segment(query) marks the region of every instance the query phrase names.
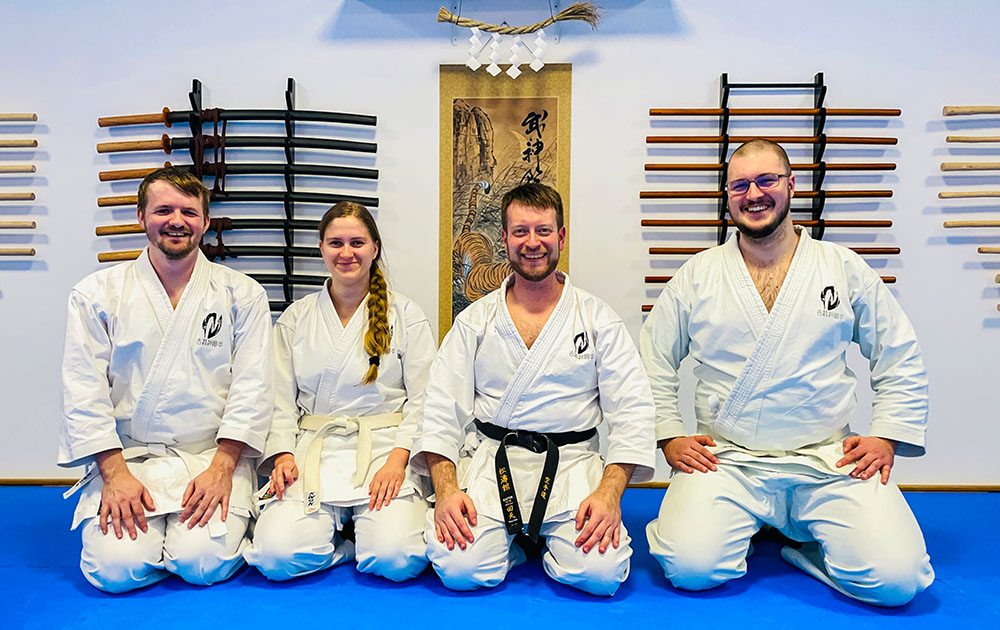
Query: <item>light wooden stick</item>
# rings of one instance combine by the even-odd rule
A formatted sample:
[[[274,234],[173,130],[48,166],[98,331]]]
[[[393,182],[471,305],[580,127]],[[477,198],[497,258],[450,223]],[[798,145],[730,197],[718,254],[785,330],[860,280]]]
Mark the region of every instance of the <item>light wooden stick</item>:
[[[660,171],[721,171],[724,165],[716,163],[696,164],[651,164],[645,164],[645,170],[653,172]],[[826,171],[859,171],[882,170],[896,170],[896,163],[825,163]],[[795,171],[814,171],[819,169],[819,163],[804,163],[802,164],[791,164],[791,169]]]
[[[0,113],[0,121],[5,122],[32,122],[37,121],[37,114],[31,113]]]
[[[0,229],[36,229],[36,221],[0,221]]]
[[[985,198],[1000,197],[1000,191],[996,190],[992,191],[966,191],[944,192],[938,192],[938,198],[944,199],[953,198]]]
[[[126,250],[126,251],[99,253],[98,256],[98,262],[114,262],[132,260],[137,259],[142,252],[142,250]]]
[[[943,162],[940,166],[940,170],[945,172],[954,171],[972,171],[995,170],[1000,170],[1000,162]]]
[[[138,195],[121,195],[119,196],[111,196],[98,198],[97,203],[99,207],[107,207],[118,206],[135,205],[138,201]]]
[[[0,248],[0,256],[34,256],[36,252],[34,248]]]
[[[977,251],[984,254],[1000,254],[1000,247],[979,247]]]
[[[724,194],[720,191],[640,191],[640,199],[683,199],[687,198],[696,199],[702,198],[713,199],[721,198]],[[825,198],[885,198],[892,197],[893,193],[891,190],[841,190],[839,191],[825,191]],[[819,196],[817,191],[802,191],[794,193],[796,198],[811,198]]]
[[[26,165],[0,165],[0,173],[31,173],[36,172],[36,166],[28,164]]]
[[[95,230],[96,236],[107,236],[133,234],[140,234],[145,232],[140,224],[136,223],[134,224],[129,224],[102,226],[98,226]]]
[[[683,136],[647,136],[646,141],[651,144],[678,143],[696,143],[701,144],[718,143],[722,141],[722,136]],[[852,144],[894,145],[898,142],[897,138],[889,137],[861,137],[839,136],[827,136],[826,140],[827,144]],[[818,142],[819,138],[815,136],[729,136],[729,141],[733,143],[743,143],[757,138],[761,138],[778,143],[797,143],[814,144]]]
[[[649,254],[654,255],[671,255],[694,254],[699,253],[709,248],[705,247],[649,247]],[[895,247],[853,247],[849,248],[856,253],[863,255],[895,255],[900,253],[900,249]],[[984,248],[980,248],[980,253],[993,253],[995,252],[982,252]],[[997,250],[995,253],[1000,253],[1000,248],[992,248]]]
[[[31,201],[35,200],[35,194],[32,192],[14,192],[12,193],[0,193],[0,201]]]
[[[728,113],[732,116],[815,116],[824,110],[827,116],[901,116],[901,109],[828,108],[823,110],[812,108],[729,108]],[[649,110],[650,116],[721,116],[725,110],[718,108],[662,108]]]
[[[0,139],[0,148],[33,148],[38,146],[37,140],[25,140],[21,139],[15,140],[8,140]]]
[[[1000,220],[955,220],[951,221],[945,221],[942,227],[949,228],[976,227],[1000,227]]]
[[[1000,283],[1000,274],[997,274],[996,278],[995,276],[995,281],[996,283]]]
[[[943,116],[975,115],[976,114],[1000,114],[1000,106],[944,106],[942,112]]]
[[[946,136],[946,142],[953,143],[972,143],[995,142],[1000,142],[1000,136]]]

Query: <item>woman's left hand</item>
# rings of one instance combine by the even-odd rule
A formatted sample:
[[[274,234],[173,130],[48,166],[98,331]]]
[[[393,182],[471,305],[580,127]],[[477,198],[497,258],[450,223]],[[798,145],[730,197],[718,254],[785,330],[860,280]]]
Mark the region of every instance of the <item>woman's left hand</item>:
[[[390,454],[386,462],[375,474],[369,487],[369,509],[378,511],[389,504],[391,500],[397,496],[405,478],[405,469],[408,462],[409,451],[401,448],[395,448]]]

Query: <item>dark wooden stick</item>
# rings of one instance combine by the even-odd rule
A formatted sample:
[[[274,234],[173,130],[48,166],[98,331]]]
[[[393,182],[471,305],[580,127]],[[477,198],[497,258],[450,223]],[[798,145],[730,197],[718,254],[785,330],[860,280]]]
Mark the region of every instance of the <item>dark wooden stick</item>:
[[[721,225],[721,221],[717,219],[643,219],[640,224],[644,227],[717,227]],[[823,224],[827,227],[848,228],[885,228],[892,227],[892,221],[888,220],[824,220]],[[811,220],[794,220],[792,224],[808,227],[819,225],[819,221]],[[730,226],[736,225],[731,219],[726,222]]]
[[[730,116],[816,116],[823,112],[828,116],[901,116],[901,109],[844,108],[827,108],[823,109],[809,108],[730,108],[726,110],[719,108],[654,108],[649,111],[649,116],[720,116],[728,111]]]
[[[862,137],[840,136],[829,136],[825,138],[827,144],[874,145],[895,145],[898,141],[895,137]],[[646,141],[650,144],[685,143],[709,144],[722,142],[722,136],[683,136],[647,136]],[[746,142],[758,138],[769,140],[773,142],[789,144],[797,143],[812,144],[819,142],[819,137],[813,136],[729,136],[729,141],[735,143]]]
[[[721,191],[704,190],[706,191],[640,191],[639,199],[717,199],[723,196]],[[825,198],[888,198],[893,196],[893,192],[889,190],[839,190],[837,191],[824,191]],[[794,197],[799,198],[810,198],[818,196],[818,191],[796,191]]]

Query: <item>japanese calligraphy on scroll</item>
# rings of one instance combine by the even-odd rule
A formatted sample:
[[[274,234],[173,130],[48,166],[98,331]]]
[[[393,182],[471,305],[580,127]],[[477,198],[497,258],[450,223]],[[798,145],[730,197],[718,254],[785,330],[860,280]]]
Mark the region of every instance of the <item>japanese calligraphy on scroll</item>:
[[[463,66],[441,65],[441,168],[439,328],[443,337],[456,315],[472,302],[497,288],[510,271],[501,238],[500,205],[503,194],[517,185],[531,181],[555,187],[563,197],[566,223],[569,219],[569,130],[570,64],[551,64],[535,75],[528,75],[515,82],[500,76],[476,75]],[[564,250],[558,267],[565,271],[568,267],[568,252]]]

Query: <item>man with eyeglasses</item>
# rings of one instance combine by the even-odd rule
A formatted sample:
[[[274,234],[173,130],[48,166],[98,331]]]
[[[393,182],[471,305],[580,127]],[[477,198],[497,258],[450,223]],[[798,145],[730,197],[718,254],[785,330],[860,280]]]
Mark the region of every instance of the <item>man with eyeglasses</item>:
[[[902,606],[932,583],[934,575],[919,526],[890,475],[895,455],[922,455],[927,414],[927,378],[912,325],[877,274],[855,252],[828,242],[817,241],[792,223],[789,210],[796,184],[785,152],[779,145],[758,138],[741,146],[732,154],[727,173],[728,208],[738,231],[727,243],[692,257],[666,286],[640,333],[640,350],[657,406],[657,439],[673,475],[656,520],[646,526],[650,549],[675,588],[705,590],[744,575],[751,536],[767,523],[802,545],[782,549],[782,558],[846,595],[874,605]],[[855,412],[855,374],[847,367],[846,352],[853,341],[870,361],[874,400],[868,437],[854,433],[848,425]],[[678,407],[679,368],[683,357],[694,358],[696,435],[686,435]]]

